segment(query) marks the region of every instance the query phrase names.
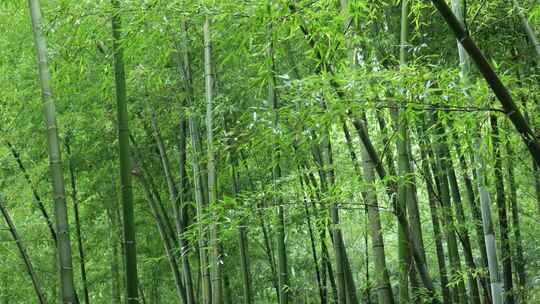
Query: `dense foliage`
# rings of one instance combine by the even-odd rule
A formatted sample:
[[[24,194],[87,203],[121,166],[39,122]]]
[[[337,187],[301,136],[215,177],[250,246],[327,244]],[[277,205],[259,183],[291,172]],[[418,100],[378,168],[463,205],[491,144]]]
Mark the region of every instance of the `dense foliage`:
[[[43,26],[33,26],[26,1],[4,0],[0,2],[0,202],[3,216],[0,231],[0,303],[71,303],[121,303],[363,303],[491,303],[539,303],[540,297],[540,239],[537,228],[540,217],[540,172],[535,161],[534,138],[520,131],[512,116],[519,112],[531,133],[540,134],[539,45],[534,32],[540,25],[540,6],[533,0],[452,1],[452,9],[513,98],[515,109],[506,108],[468,56],[433,3],[445,1],[369,0],[184,1],[136,0],[27,0],[43,13]],[[39,32],[44,36],[52,96],[48,95],[38,75]],[[43,121],[56,115],[63,180],[54,177],[54,129]],[[69,236],[60,230],[63,200],[68,204]],[[123,102],[127,104],[129,130],[120,116]],[[130,192],[135,224],[130,226]],[[49,97],[56,107],[54,113],[47,111]],[[68,281],[74,282],[76,295],[70,294]],[[72,256],[73,278],[66,260]],[[55,187],[64,182],[65,194]]]

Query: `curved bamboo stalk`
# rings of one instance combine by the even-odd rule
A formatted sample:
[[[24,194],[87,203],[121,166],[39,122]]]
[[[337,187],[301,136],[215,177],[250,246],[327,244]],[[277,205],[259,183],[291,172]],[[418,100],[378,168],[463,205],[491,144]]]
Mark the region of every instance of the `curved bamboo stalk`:
[[[483,76],[502,105],[506,115],[511,121],[523,140],[536,164],[540,166],[540,142],[525,119],[521,112],[515,103],[509,91],[491,66],[482,52],[477,46],[474,41],[469,35],[468,31],[454,14],[444,0],[432,0],[432,2],[438,10],[461,44],[475,63],[480,72]]]

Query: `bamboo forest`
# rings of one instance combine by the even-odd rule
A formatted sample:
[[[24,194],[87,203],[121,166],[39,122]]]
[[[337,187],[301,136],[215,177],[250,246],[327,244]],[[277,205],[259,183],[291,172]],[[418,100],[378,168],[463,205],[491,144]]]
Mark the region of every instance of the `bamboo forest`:
[[[120,303],[133,304],[534,304],[540,301],[540,2],[531,0],[0,0],[0,304],[49,303],[76,304]]]

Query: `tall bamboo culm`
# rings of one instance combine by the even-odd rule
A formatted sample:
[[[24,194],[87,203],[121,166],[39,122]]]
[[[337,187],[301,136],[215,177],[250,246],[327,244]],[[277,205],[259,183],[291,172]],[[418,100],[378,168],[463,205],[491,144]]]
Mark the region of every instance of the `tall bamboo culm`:
[[[130,155],[129,138],[128,115],[126,93],[126,85],[123,54],[123,48],[121,42],[121,22],[119,14],[120,10],[120,4],[118,0],[111,0],[113,8],[112,21],[113,46],[114,58],[114,68],[117,108],[118,138],[119,145],[120,177],[121,198],[123,214],[124,254],[126,290],[126,304],[140,304],[138,284],[134,218],[132,185],[131,174],[131,162]]]
[[[498,261],[496,249],[497,248],[495,235],[493,226],[491,208],[491,199],[486,184],[485,169],[485,165],[481,149],[480,139],[477,139],[474,144],[476,168],[477,183],[480,199],[484,235],[488,260],[489,273],[491,284],[492,304],[503,304],[503,294],[501,277],[499,271]]]
[[[217,205],[217,183],[216,168],[213,141],[213,126],[214,78],[212,64],[212,55],[210,21],[210,17],[206,16],[203,29],[204,41],[204,59],[205,81],[206,107],[207,152],[208,191],[208,206],[210,207],[211,217],[210,244],[211,249],[210,270],[212,293],[212,304],[223,304],[223,292],[222,265],[220,249],[218,238],[218,228],[219,216],[216,211]]]
[[[57,239],[57,246],[61,296],[62,302],[66,304],[78,302],[76,296],[73,278],[72,257],[65,192],[65,186],[63,174],[62,161],[60,149],[60,143],[57,126],[55,105],[52,91],[50,85],[51,78],[48,65],[47,45],[43,31],[43,22],[41,12],[41,8],[39,0],[28,0],[36,52],[37,53],[39,77],[41,86],[45,122],[47,133],[48,150],[53,193]]]

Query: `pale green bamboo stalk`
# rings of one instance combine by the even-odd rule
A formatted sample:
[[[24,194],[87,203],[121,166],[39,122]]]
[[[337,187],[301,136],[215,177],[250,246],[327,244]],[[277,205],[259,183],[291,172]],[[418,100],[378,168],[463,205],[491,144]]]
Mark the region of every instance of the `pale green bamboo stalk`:
[[[180,156],[180,184],[182,188],[180,195],[180,216],[182,221],[177,221],[177,225],[181,224],[185,218],[185,208],[187,197],[186,193],[187,189],[188,180],[186,168],[187,151],[186,140],[189,132],[197,137],[192,139],[192,143],[200,143],[198,136],[198,129],[194,130],[190,127],[193,123],[196,128],[196,122],[193,122],[192,118],[182,117],[179,128],[178,145]],[[181,19],[180,28],[181,29],[180,36],[181,36],[180,51],[182,75],[186,96],[185,105],[189,106],[193,105],[193,89],[190,52],[190,43],[186,21]],[[191,274],[192,273],[189,262],[189,258],[186,251],[188,249],[183,245],[184,241],[182,237],[180,237],[184,274],[185,279],[188,290],[188,304],[195,304],[196,301],[194,287],[189,288],[193,284]],[[194,190],[196,198],[197,210],[203,205],[202,196],[198,199],[200,191],[200,176],[195,172],[199,172],[198,151],[196,145],[193,145],[194,162],[192,164],[194,175]],[[204,262],[203,255],[204,247],[199,247],[199,259]],[[209,289],[210,283],[205,280],[203,282],[203,292]],[[205,304],[206,295],[204,295],[201,302]],[[181,114],[187,116],[187,111],[184,110]],[[178,227],[182,230],[187,227]]]
[[[47,48],[45,37],[43,33],[43,26],[40,3],[39,0],[28,0],[34,39],[38,62],[38,68],[41,87],[44,112],[45,123],[47,131],[48,151],[55,209],[55,214],[59,268],[61,292],[61,296],[63,303],[78,303],[73,280],[72,255],[69,233],[69,225],[67,211],[62,163],[59,140],[56,118],[56,113],[53,95],[50,85],[50,74],[48,65]]]
[[[482,155],[480,139],[476,139],[474,145],[476,166],[477,184],[479,192],[482,215],[483,228],[485,239],[491,285],[492,301],[493,304],[503,304],[503,291],[501,277],[499,272],[496,248],[497,248],[495,235],[493,227],[491,208],[491,199],[486,185],[485,168],[485,163]]]
[[[207,163],[208,185],[208,201],[212,216],[210,236],[210,244],[212,252],[210,262],[210,270],[212,289],[212,304],[223,304],[223,297],[222,263],[218,236],[218,228],[219,216],[216,212],[217,202],[217,188],[216,181],[217,177],[214,151],[213,134],[213,118],[214,78],[212,66],[211,34],[210,27],[210,17],[207,15],[205,19],[203,30],[204,40],[204,59],[205,81],[206,111],[207,147]]]
[[[407,119],[403,114],[403,110],[399,109],[391,109],[396,131],[399,135],[397,136],[396,143],[398,170],[399,177],[398,188],[398,200],[395,212],[406,218],[408,212],[409,216],[410,230],[414,233],[409,237],[416,238],[417,243],[421,245],[421,252],[423,252],[423,242],[417,204],[413,199],[412,185],[408,179],[411,177],[411,172],[410,161],[408,151],[408,128]],[[400,303],[407,303],[410,301],[409,288],[409,274],[413,268],[410,245],[406,240],[407,227],[402,227],[401,224],[398,228],[399,279],[400,284],[399,293],[399,299]],[[399,52],[400,62],[400,70],[404,69],[408,63],[409,33],[409,5],[408,0],[402,0],[401,7],[400,44]]]

